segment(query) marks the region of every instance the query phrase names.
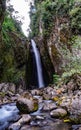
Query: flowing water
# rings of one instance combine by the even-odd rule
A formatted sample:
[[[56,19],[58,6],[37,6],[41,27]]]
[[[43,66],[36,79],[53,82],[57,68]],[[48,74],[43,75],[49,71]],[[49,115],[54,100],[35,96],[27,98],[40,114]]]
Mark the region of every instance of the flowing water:
[[[14,128],[13,130],[74,130],[78,130],[79,126],[80,125],[74,125],[73,128],[70,124],[64,123],[63,122],[63,121],[59,119],[52,118],[49,116],[49,112],[45,112],[41,111],[42,109],[42,104],[40,104],[39,109],[38,111],[30,114],[32,118],[31,122],[29,122],[31,123],[26,125],[28,126],[24,126],[27,124],[24,124],[21,128],[21,129],[20,128],[18,129]],[[20,119],[21,116],[19,116],[19,112],[17,108],[15,103],[10,103],[12,104],[6,104],[1,106],[0,109],[0,130],[8,130],[9,126]]]
[[[41,88],[45,86],[44,83],[43,74],[42,70],[42,66],[41,62],[40,55],[38,48],[37,49],[36,44],[33,39],[32,41],[31,39],[31,44],[35,57],[37,70],[38,82],[38,87]]]
[[[17,108],[15,103],[10,103],[12,104],[6,104],[1,106],[0,109],[0,130],[5,130],[8,126],[10,122],[14,121],[18,118],[18,114],[19,110]]]

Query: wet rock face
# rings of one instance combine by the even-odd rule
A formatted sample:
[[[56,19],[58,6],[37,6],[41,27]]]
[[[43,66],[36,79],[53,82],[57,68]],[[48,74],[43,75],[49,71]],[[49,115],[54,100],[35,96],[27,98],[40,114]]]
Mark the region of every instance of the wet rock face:
[[[39,49],[41,57],[43,69],[43,73],[45,81],[47,85],[53,81],[53,75],[55,71],[54,67],[51,60],[48,50],[47,43],[46,44],[46,39],[40,39],[40,37],[36,37],[38,38],[35,38],[36,43]]]
[[[65,55],[70,55],[71,57],[72,51],[72,46],[70,42],[71,37],[72,35],[72,31],[71,33],[69,22],[70,22],[68,16],[63,15],[63,17],[56,17],[58,18],[54,20],[54,24],[55,24],[53,28],[49,38],[47,40],[48,49],[50,57],[51,57],[51,62],[52,60],[53,65],[55,68],[55,72],[59,74],[62,74],[63,70],[63,66],[64,67],[70,62],[68,57]]]
[[[21,96],[18,98],[16,103],[17,107],[18,108],[20,112],[24,113],[28,113],[36,111],[38,108],[38,100],[31,95],[31,94],[27,92],[28,93],[25,93]]]
[[[64,55],[65,57],[64,48],[65,48],[68,53],[67,49],[68,50],[70,50],[70,44],[69,46],[68,42],[71,36],[70,34],[69,25],[69,21],[68,17],[65,16],[61,17],[60,16],[58,17],[53,21],[54,23],[55,24],[51,26],[53,26],[49,35],[47,36],[49,37],[44,37],[44,35],[41,39],[41,37],[42,36],[38,37],[39,41],[37,41],[38,48],[39,47],[43,62],[48,73],[51,78],[53,77],[51,77],[54,73],[55,72],[59,74],[63,73],[62,72],[62,68],[61,68],[63,64],[64,63],[68,61],[66,61]]]
[[[59,49],[54,45],[56,44],[52,44],[51,42],[51,44],[48,50],[49,50],[50,55],[53,65],[55,69],[56,74],[57,73],[60,73],[61,71],[62,60],[62,56],[60,52],[59,53]]]

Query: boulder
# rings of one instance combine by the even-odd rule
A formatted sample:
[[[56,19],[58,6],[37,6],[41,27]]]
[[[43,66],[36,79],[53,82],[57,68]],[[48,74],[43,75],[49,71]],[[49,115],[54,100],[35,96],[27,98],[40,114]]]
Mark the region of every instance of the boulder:
[[[52,110],[57,108],[56,104],[54,102],[50,102],[46,101],[48,102],[44,102],[42,110],[47,111]]]
[[[38,99],[33,97],[30,93],[26,92],[28,93],[25,93],[17,99],[16,105],[20,112],[24,113],[28,113],[36,111],[38,108]]]
[[[12,124],[9,126],[9,130],[16,130],[20,129],[20,127],[24,124],[26,124],[30,122],[31,118],[31,116],[27,114],[28,115],[23,115],[21,119],[17,122]]]
[[[77,123],[81,123],[81,92],[77,90],[78,91],[74,91],[74,93],[68,95],[68,93],[65,97],[65,94],[63,98],[62,96],[60,99],[60,105],[58,101],[58,106],[59,104],[62,108],[66,109],[69,114],[69,118],[71,122]]]
[[[57,109],[50,112],[50,115],[53,117],[65,117],[67,115],[67,111],[66,110],[61,108],[57,108]]]
[[[50,100],[51,99],[55,96],[57,96],[57,93],[55,89],[51,87],[48,87],[44,88],[43,94],[43,98],[46,100]]]
[[[16,92],[16,88],[15,84],[11,83],[6,83],[8,84],[5,83],[1,83],[0,86],[0,91],[6,93],[8,93],[9,90],[10,92],[15,93]]]
[[[75,123],[81,123],[81,95],[76,95],[71,99],[70,103],[71,102],[68,108],[68,110],[70,114],[70,120]]]
[[[41,95],[41,90],[36,89],[32,89],[34,90],[31,90],[31,94],[34,95]]]

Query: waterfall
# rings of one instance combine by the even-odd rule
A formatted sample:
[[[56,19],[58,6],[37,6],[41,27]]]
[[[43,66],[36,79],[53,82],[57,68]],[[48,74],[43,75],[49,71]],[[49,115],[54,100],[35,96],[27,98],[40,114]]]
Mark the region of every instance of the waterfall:
[[[40,55],[38,48],[37,49],[36,44],[33,39],[32,41],[31,39],[31,45],[34,53],[36,64],[37,69],[38,83],[38,87],[41,88],[45,86],[44,83],[43,74],[42,70],[42,66],[41,62]]]

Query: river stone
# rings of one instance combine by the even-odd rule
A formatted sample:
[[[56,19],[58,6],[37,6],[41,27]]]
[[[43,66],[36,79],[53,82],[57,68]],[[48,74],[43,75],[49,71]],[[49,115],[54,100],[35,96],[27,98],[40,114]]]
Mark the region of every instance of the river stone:
[[[67,111],[65,109],[59,108],[50,112],[51,117],[63,117],[67,115]]]
[[[81,127],[78,129],[81,130]]]
[[[31,120],[31,116],[27,114],[26,115],[22,115],[22,117],[18,122],[14,123],[9,126],[9,130],[19,130],[22,125],[25,124],[29,123]]]
[[[46,124],[40,123],[44,125],[40,126],[38,125],[30,126],[26,125],[19,129],[22,130],[70,130],[71,128],[71,126],[67,124],[58,122],[47,121]]]
[[[46,101],[48,102],[44,102],[42,110],[47,111],[52,110],[57,108],[56,104],[53,102]]]
[[[9,99],[8,98],[6,95],[3,99],[3,103],[2,101],[3,104],[8,103],[10,103],[12,101]]]
[[[40,115],[36,116],[36,119],[40,120],[44,120],[44,117],[42,116],[38,116]]]
[[[57,102],[57,104],[61,106],[63,108],[67,109],[68,111],[69,105],[70,107],[72,95],[65,95],[61,97],[60,96],[60,101]]]
[[[51,87],[46,87],[48,88],[44,88],[43,94],[43,98],[46,100],[50,100],[51,99],[55,96],[57,96],[57,93],[55,89]]]
[[[31,129],[29,125],[25,125],[21,127],[20,130],[32,130],[32,127]],[[34,128],[33,130],[35,130]]]
[[[81,123],[81,93],[77,91],[76,94],[76,95],[71,96],[73,95],[69,95],[64,99],[63,99],[60,105],[65,108],[66,108],[68,112],[70,115],[70,117],[69,117],[71,121],[77,123]]]
[[[43,93],[43,99],[46,100],[50,100],[51,99],[51,95],[46,93]]]
[[[34,98],[31,94],[27,92],[28,93],[25,93],[17,99],[16,105],[20,112],[24,113],[28,113],[36,111],[38,108],[38,99]]]
[[[9,83],[9,87],[8,88],[10,92],[15,93],[16,92],[16,88],[15,84],[11,83]]]
[[[2,90],[5,85],[5,83],[1,83],[0,86],[0,91],[2,91]]]
[[[0,90],[1,92],[5,92],[8,93],[6,92],[11,91],[13,93],[15,93],[16,89],[16,87],[13,83],[9,83],[5,84],[7,83],[4,83],[0,84]]]
[[[81,123],[81,95],[75,95],[71,100],[70,107],[68,107],[68,110],[70,114],[70,117],[69,117],[72,122],[77,123]]]
[[[33,89],[32,91],[31,89],[31,94],[34,95],[42,95],[41,90]]]

